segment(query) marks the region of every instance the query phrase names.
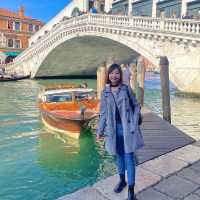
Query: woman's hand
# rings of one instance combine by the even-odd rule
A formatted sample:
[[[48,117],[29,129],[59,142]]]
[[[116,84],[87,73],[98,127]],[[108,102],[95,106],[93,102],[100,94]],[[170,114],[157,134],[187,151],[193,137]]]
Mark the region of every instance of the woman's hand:
[[[99,141],[104,140],[104,136],[98,134],[97,136],[96,134],[96,141]]]

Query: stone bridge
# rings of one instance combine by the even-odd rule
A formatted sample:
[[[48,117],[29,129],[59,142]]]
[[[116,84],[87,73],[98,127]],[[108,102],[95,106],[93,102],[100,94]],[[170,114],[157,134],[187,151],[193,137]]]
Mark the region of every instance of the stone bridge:
[[[169,61],[170,71],[170,79],[179,90],[186,92],[200,93],[200,21],[175,19],[168,19],[145,17],[119,16],[113,15],[88,14],[80,16],[62,20],[58,23],[54,24],[50,30],[46,31],[43,30],[43,36],[36,33],[38,37],[34,36],[31,46],[15,59],[13,63],[7,65],[5,69],[11,73],[14,71],[17,73],[30,74],[32,78],[46,76],[81,75],[85,74],[93,76],[96,72],[96,67],[102,63],[106,56],[113,56],[117,62],[126,62],[131,60],[136,53],[145,57],[155,65],[158,66],[160,56],[167,56]]]

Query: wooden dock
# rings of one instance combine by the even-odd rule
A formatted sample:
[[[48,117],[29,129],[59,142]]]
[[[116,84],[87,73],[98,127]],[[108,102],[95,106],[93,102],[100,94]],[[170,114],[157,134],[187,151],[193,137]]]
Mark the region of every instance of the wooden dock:
[[[145,144],[144,148],[143,148],[137,152],[138,164],[140,164],[144,162],[152,159],[167,153],[176,149],[184,146],[194,142],[195,140],[181,131],[177,128],[150,111],[146,108],[142,108],[143,118],[143,123],[141,127],[144,139]]]

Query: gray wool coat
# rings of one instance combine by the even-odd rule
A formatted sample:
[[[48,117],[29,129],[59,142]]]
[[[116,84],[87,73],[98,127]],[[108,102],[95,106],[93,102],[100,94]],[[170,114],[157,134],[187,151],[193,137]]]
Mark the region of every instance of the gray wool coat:
[[[105,136],[105,148],[110,154],[115,155],[116,153],[116,117],[115,119],[116,113],[116,104],[117,104],[122,122],[123,129],[124,143],[124,149],[126,153],[134,152],[138,149],[142,147],[144,143],[140,128],[138,124],[139,117],[140,111],[140,106],[137,101],[135,95],[130,87],[126,85],[122,84],[119,88],[117,92],[115,102],[111,90],[110,86],[111,85],[107,84],[104,89],[101,95],[100,110],[100,115],[97,132],[98,135]],[[131,100],[135,108],[134,112],[130,105]]]

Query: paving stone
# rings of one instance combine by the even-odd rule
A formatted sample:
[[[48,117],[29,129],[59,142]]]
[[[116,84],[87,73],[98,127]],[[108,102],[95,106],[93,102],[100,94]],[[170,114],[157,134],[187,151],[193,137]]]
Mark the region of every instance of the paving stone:
[[[169,175],[174,173],[182,169],[187,166],[188,166],[188,163],[170,156],[166,155],[162,155],[164,156],[160,156],[160,157],[147,162],[141,165],[141,167],[150,171],[163,177],[169,176]]]
[[[62,196],[64,197],[60,197],[59,199],[56,200],[75,200],[77,199],[73,199],[66,196]]]
[[[140,200],[172,200],[172,198],[170,198],[170,197],[163,194],[151,188],[149,189],[148,189],[137,195],[137,199]]]
[[[200,171],[200,161],[199,161],[194,164],[192,164],[191,168],[196,169],[194,170]]]
[[[200,197],[199,196],[195,194],[192,194],[183,199],[186,200],[200,200]]]
[[[172,156],[178,159],[182,160],[191,164],[200,160],[200,147],[192,145],[188,145],[184,147],[174,151],[170,153],[167,154],[170,156]]]
[[[199,186],[198,185],[180,177],[173,175],[175,176],[169,177],[169,178],[162,181],[162,182],[155,186],[155,188],[163,193],[164,193],[173,198],[183,198],[185,197],[196,190]]]
[[[137,193],[153,185],[154,185],[160,181],[161,181],[161,176],[155,174],[149,171],[142,168],[143,167],[138,167],[136,171],[136,187],[135,189],[136,193]]]
[[[64,196],[57,199],[58,200],[76,200],[71,198],[70,198],[66,196]]]
[[[180,171],[177,175],[190,181],[195,183],[200,184],[200,172],[195,170],[190,167],[185,169],[184,168],[181,172]]]
[[[127,199],[127,192],[128,194],[127,186],[121,193],[117,194],[113,191],[113,189],[119,180],[119,179],[118,175],[114,175],[116,176],[112,176],[98,182],[94,185],[93,186],[94,189],[98,191],[100,191],[98,192],[104,195],[102,196],[104,196],[111,200],[113,199],[118,200],[123,200]]]
[[[200,140],[196,142],[192,145],[199,146],[200,148]]]
[[[60,200],[109,200],[106,197],[102,196],[99,192],[92,188],[85,188],[69,195],[67,195],[64,197],[57,199]]]
[[[76,200],[74,199],[69,197],[69,195],[64,195],[66,196],[63,196],[55,200]]]

